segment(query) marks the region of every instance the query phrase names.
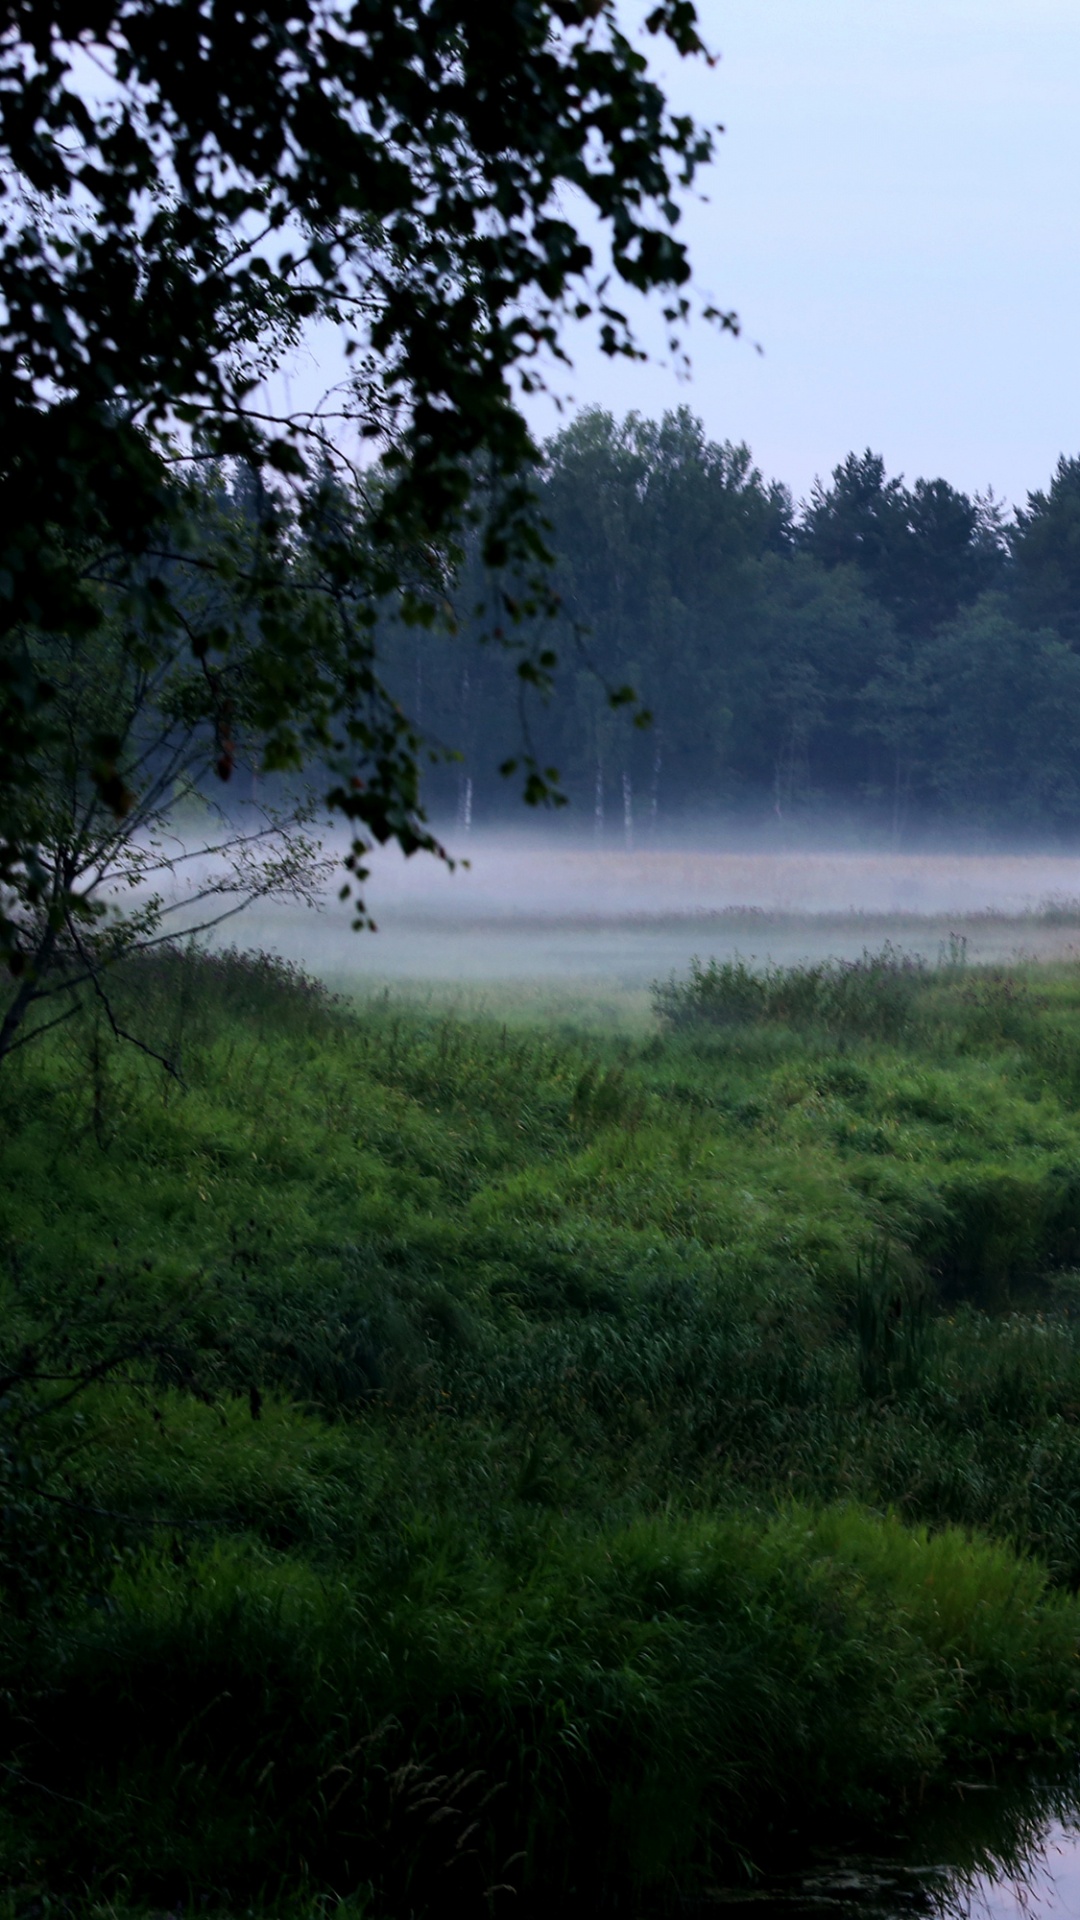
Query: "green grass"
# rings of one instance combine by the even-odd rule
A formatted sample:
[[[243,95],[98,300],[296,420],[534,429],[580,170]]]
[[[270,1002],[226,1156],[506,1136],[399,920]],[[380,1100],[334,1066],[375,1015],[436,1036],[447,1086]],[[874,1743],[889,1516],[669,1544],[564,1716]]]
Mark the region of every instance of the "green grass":
[[[912,968],[889,952],[853,966],[765,977],[705,968],[660,994],[661,1025],[606,1035],[376,998],[358,1010],[260,958],[164,956],[117,985],[127,1021],[180,1053],[182,1089],[87,1017],[11,1059],[0,1078],[2,1329],[0,1419],[0,1885],[100,1912],[201,1903],[207,1911],[415,1913],[528,1904],[591,1903],[728,1870],[791,1820],[863,1815],[997,1757],[1068,1748],[1080,1705],[1080,1336],[1074,1316],[1080,1249],[1080,972]]]

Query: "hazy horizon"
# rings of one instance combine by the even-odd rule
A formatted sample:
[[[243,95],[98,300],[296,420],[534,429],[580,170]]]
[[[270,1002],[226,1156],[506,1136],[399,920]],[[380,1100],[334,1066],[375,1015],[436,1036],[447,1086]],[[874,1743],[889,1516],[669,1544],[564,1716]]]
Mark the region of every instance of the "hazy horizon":
[[[1019,956],[1066,959],[1080,955],[1080,852],[899,852],[853,848],[720,848],[691,843],[626,850],[507,829],[498,833],[461,835],[453,850],[469,860],[452,872],[433,858],[378,851],[363,895],[379,931],[351,931],[352,908],[336,898],[340,874],[327,887],[321,912],[285,903],[253,907],[221,930],[220,942],[270,950],[350,990],[364,991],[375,985],[561,983],[639,992],[654,980],[687,969],[692,957],[739,955],[760,966],[833,956],[849,958],[888,940],[933,962],[957,934],[973,963]]]

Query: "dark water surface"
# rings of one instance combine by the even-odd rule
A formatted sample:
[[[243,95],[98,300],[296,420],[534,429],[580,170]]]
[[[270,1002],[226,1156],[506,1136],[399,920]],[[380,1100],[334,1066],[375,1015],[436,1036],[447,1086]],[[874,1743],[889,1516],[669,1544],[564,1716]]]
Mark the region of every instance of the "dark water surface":
[[[1022,1920],[1080,1920],[1080,1773],[1053,1783],[1031,1783],[1009,1788],[970,1783],[957,1789],[945,1807],[883,1839],[873,1850],[823,1853],[798,1871],[767,1872],[755,1885],[712,1889],[689,1910],[700,1920],[842,1920]]]

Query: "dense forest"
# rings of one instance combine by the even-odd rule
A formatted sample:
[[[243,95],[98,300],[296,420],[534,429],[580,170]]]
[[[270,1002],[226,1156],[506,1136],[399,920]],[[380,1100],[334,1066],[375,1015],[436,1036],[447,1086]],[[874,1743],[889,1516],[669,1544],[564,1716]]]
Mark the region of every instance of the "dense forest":
[[[746,446],[713,443],[686,407],[657,422],[590,409],[547,444],[537,480],[555,559],[560,609],[548,626],[561,663],[557,697],[526,712],[538,759],[557,766],[574,813],[614,841],[723,811],[761,822],[806,820],[840,808],[899,838],[928,825],[1070,835],[1080,823],[1080,460],[1062,457],[1048,487],[1011,514],[992,494],[969,497],[944,480],[891,478],[877,453],[852,454],[799,505],[785,485],[763,478]],[[497,769],[518,740],[513,651],[448,645],[445,636],[411,630],[388,642],[390,680],[426,732],[462,750],[462,761],[430,772],[426,800],[435,815],[487,823],[517,807],[517,794]],[[492,585],[467,564],[456,589],[461,622],[481,632]],[[634,707],[612,708],[607,691],[630,682],[653,716],[650,728],[635,725]]]

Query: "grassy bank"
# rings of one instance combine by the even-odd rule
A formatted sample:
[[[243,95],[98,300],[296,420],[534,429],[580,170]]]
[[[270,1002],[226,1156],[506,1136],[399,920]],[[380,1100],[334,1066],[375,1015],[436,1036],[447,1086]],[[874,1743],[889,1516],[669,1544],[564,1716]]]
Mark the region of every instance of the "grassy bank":
[[[267,961],[166,956],[121,983],[125,1022],[180,1059],[182,1086],[88,1016],[13,1057],[0,1078],[0,1247],[3,1251],[0,1874],[17,1895],[301,1913],[341,1902],[371,1916],[598,1898],[681,1883],[768,1848],[793,1818],[873,1809],[961,1766],[1073,1740],[1080,1696],[1080,1337],[1072,1316],[1080,1243],[1080,971],[926,970],[890,956],[762,978],[714,966],[659,994],[655,1032],[607,1039],[375,1003],[355,1011]]]

